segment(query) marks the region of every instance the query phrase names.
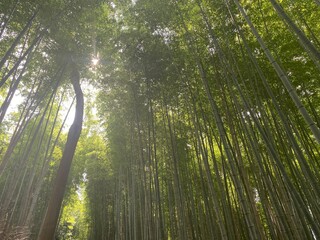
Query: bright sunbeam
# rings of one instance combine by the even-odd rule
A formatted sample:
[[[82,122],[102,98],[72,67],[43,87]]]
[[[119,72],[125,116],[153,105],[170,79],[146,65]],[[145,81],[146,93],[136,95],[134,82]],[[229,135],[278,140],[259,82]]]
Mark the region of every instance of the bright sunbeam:
[[[93,57],[91,61],[93,66],[96,66],[98,64],[99,60],[97,57]]]

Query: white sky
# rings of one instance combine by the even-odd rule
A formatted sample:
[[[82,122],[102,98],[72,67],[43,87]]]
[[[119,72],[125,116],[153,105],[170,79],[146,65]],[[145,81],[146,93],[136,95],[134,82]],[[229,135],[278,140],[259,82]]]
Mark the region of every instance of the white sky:
[[[13,98],[12,99],[11,103],[8,108],[7,113],[8,114],[13,112],[17,110],[17,106],[23,102],[23,98],[20,94],[18,90],[17,90]]]
[[[97,94],[97,90],[90,84],[84,79],[81,84],[82,89],[84,94],[85,102],[86,103],[89,99],[91,102],[95,100]],[[23,101],[24,99],[19,92],[17,90],[10,104],[5,118],[7,119],[11,113],[16,112],[18,107]],[[64,126],[63,131],[68,131],[74,120],[75,112],[75,103],[74,103],[66,120],[66,122]],[[64,101],[60,114],[62,122],[63,121],[72,102],[72,97],[71,97],[66,101]],[[91,110],[91,114],[96,115],[97,111],[95,107],[94,106]]]
[[[97,95],[97,91],[94,86],[89,83],[90,82],[85,80],[87,79],[83,79],[81,83],[81,87],[84,94],[84,101],[85,103],[90,101],[91,102],[95,101],[96,95]],[[64,128],[64,131],[68,131],[74,120],[75,112],[75,103],[74,103],[67,118]],[[66,115],[71,103],[72,103],[72,98],[69,99],[69,100],[64,103],[62,111],[62,119],[64,119],[65,115]],[[94,116],[96,116],[97,110],[94,106],[91,110],[91,114]]]

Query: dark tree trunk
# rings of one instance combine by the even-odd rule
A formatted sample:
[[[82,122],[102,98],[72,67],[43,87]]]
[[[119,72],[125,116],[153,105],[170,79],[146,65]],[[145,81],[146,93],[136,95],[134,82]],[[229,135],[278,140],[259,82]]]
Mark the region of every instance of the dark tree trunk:
[[[38,236],[38,240],[49,240],[53,239],[58,220],[64,194],[71,165],[72,161],[75,151],[76,147],[82,128],[83,118],[84,100],[82,91],[79,83],[80,77],[79,71],[73,63],[73,69],[71,74],[71,78],[75,93],[76,93],[76,107],[75,118],[73,123],[69,130],[67,141],[65,147],[59,168],[57,174],[53,190],[51,195],[46,213]]]

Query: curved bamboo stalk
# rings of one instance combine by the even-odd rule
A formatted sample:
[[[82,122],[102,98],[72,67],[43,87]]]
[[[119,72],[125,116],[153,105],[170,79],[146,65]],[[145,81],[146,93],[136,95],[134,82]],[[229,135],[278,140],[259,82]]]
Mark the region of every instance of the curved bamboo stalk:
[[[81,133],[83,120],[84,103],[84,99],[80,84],[80,76],[79,71],[73,61],[71,67],[72,67],[71,80],[76,96],[76,109],[74,121],[69,130],[67,140],[63,154],[56,177],[53,191],[52,191],[47,210],[38,236],[38,240],[44,240],[53,239],[57,224],[64,194],[71,165],[77,144],[79,138]]]

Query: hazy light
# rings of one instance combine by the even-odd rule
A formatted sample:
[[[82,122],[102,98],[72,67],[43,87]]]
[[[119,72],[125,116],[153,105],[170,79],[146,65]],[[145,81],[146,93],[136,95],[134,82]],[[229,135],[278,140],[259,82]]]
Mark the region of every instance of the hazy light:
[[[94,57],[94,59],[93,57],[91,61],[94,66],[96,66],[98,64],[99,60],[98,58]]]

